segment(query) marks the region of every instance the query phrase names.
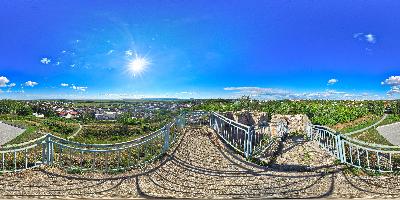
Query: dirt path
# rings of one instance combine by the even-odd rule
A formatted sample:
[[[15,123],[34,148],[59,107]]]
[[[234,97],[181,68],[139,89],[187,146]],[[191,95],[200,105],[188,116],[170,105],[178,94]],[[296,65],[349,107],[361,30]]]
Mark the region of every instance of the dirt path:
[[[225,147],[211,130],[204,127],[187,129],[177,148],[170,151],[168,156],[159,162],[140,170],[132,171],[117,175],[107,175],[92,173],[81,175],[71,175],[54,168],[45,168],[27,171],[16,174],[5,174],[0,177],[0,198],[21,197],[43,197],[106,198],[159,198],[164,197],[181,198],[236,198],[259,197],[294,198],[337,197],[353,197],[368,198],[400,197],[400,178],[396,176],[355,176],[343,172],[342,167],[333,165],[333,159],[314,143],[289,139],[284,143],[282,154],[278,156],[275,163],[269,167],[260,167],[246,161]]]
[[[82,129],[83,127],[80,123],[79,126],[78,130],[73,133],[72,135],[67,138],[67,139],[71,139],[74,138]]]

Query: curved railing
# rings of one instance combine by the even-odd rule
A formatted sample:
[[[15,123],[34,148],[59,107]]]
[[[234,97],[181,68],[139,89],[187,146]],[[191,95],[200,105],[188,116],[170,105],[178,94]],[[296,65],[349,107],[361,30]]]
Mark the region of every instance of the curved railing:
[[[384,172],[400,171],[400,146],[396,146],[382,145],[364,142],[344,135],[339,133],[334,130],[327,127],[316,125],[311,125],[312,129],[308,133],[309,138],[318,142],[319,146],[321,147],[334,156],[342,163],[350,165],[355,167],[373,171]]]
[[[86,144],[67,140],[51,134],[47,134],[39,138],[20,144],[4,146],[0,148],[0,153],[2,157],[0,163],[0,172],[14,172],[36,167],[44,164],[58,166],[70,170],[86,170],[107,171],[123,170],[143,165],[154,160],[162,155],[175,143],[179,133],[179,129],[183,128],[185,121],[185,115],[181,115],[155,132],[133,140],[125,142],[112,144]]]
[[[267,148],[271,145],[274,140],[274,136],[271,135],[271,131],[269,126],[248,126],[235,121],[230,119],[215,112],[210,112],[210,127],[215,130],[222,140],[237,151],[243,154],[246,158],[259,156]],[[277,129],[276,137],[280,137],[284,135],[287,131],[287,127],[284,123],[280,123],[276,125]]]

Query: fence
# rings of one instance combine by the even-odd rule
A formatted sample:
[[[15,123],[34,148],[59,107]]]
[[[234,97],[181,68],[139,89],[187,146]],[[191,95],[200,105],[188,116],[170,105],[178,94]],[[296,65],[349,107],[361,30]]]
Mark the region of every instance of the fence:
[[[355,167],[373,171],[384,172],[392,172],[400,170],[400,146],[395,146],[381,145],[360,141],[341,134],[327,127],[315,125],[310,125],[308,133],[309,138],[318,142],[319,146],[337,158],[342,163],[350,165]]]
[[[262,152],[272,144],[274,138],[271,134],[270,126],[248,126],[227,118],[215,112],[210,112],[210,127],[216,131],[216,132],[226,143],[239,152],[243,154],[246,158],[259,156]],[[277,134],[276,136],[279,137],[283,136],[287,131],[287,127],[284,123],[276,124]]]
[[[14,172],[36,167],[44,164],[58,166],[67,170],[95,170],[108,172],[111,171],[122,170],[140,166],[152,161],[162,155],[169,147],[175,143],[179,133],[179,129],[183,128],[185,121],[184,116],[180,116],[160,129],[150,134],[134,140],[126,142],[113,144],[85,144],[71,141],[49,134],[43,136],[37,139],[24,143],[16,145],[11,145],[0,148],[0,152],[2,156],[0,172]]]

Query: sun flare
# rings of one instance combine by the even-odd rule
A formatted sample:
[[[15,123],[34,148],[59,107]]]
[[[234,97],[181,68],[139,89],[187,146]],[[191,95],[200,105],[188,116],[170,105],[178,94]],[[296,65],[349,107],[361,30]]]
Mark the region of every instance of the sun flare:
[[[135,55],[135,57],[133,60],[129,61],[127,68],[129,72],[133,77],[140,76],[148,67],[151,63],[146,57],[142,57],[137,55]]]

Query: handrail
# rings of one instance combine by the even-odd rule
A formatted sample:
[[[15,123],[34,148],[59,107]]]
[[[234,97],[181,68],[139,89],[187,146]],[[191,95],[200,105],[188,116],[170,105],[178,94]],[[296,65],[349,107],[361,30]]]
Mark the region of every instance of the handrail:
[[[16,144],[12,144],[4,146],[3,145],[0,149],[10,149],[24,146],[44,139],[49,135],[51,134],[46,134],[38,138],[22,143]]]
[[[350,141],[363,145],[370,147],[380,148],[385,149],[400,149],[400,146],[388,145],[382,145],[374,143],[370,143],[366,142],[353,138],[350,137],[344,134],[339,133],[341,132],[336,132],[335,130],[328,127],[323,126],[319,125],[314,125],[313,124],[314,128],[328,131],[336,135],[340,135],[340,137],[341,137],[349,141]]]
[[[150,148],[153,153],[149,154],[152,161],[167,151],[173,143],[175,144],[177,134],[175,130],[181,123],[185,123],[185,120],[181,120],[186,117],[182,114],[177,116],[167,123],[162,127],[155,131],[135,139],[123,142],[111,144],[87,144],[73,141],[48,133],[40,137],[23,143],[8,145],[0,148],[0,172],[16,172],[36,167],[42,165],[51,165],[54,163],[58,164],[63,167],[72,167],[77,166],[82,168],[82,162],[92,162],[92,156],[94,160],[98,156],[102,156],[103,159],[108,159],[107,152],[118,152],[118,155],[109,155],[115,158],[121,159],[121,155],[124,151],[131,152],[130,148],[140,152],[146,154],[146,149]],[[69,153],[66,159],[73,159],[79,157],[81,164],[77,164],[72,161],[68,166],[63,166],[63,149],[69,150]],[[82,154],[86,152],[93,154],[87,161]],[[137,157],[135,161],[142,162],[148,162],[147,157],[144,161]],[[119,160],[118,161],[118,167],[121,167]],[[96,164],[93,159],[93,166]],[[133,167],[129,164],[128,162],[128,167]],[[151,145],[156,143],[156,146]],[[151,144],[150,146],[146,144]]]
[[[248,129],[250,128],[250,126],[243,124],[240,123],[230,119],[226,117],[215,112],[212,112],[213,114],[217,116],[223,120],[241,127],[241,128]]]

